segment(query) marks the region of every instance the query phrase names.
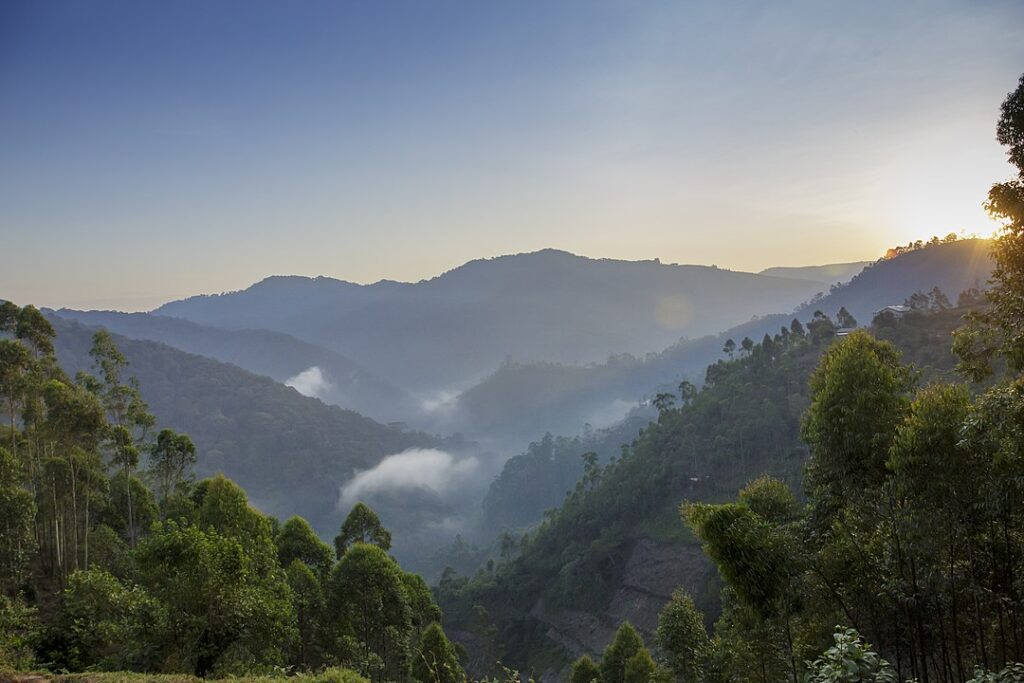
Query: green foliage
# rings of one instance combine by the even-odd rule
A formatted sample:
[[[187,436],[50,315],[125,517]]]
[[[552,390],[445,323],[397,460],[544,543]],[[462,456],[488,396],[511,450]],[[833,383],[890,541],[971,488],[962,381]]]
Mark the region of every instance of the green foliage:
[[[375,512],[363,503],[359,502],[352,509],[344,521],[334,541],[336,556],[340,560],[350,546],[356,543],[371,543],[387,551],[391,546],[391,534],[382,524]]]
[[[657,644],[666,665],[679,683],[696,683],[701,680],[710,644],[704,622],[703,614],[696,607],[691,597],[681,589],[677,589],[673,592],[672,597],[659,614],[657,630]]]
[[[908,402],[907,396],[913,384],[913,375],[900,362],[899,352],[892,345],[872,338],[867,332],[858,330],[827,350],[810,380],[813,399],[803,421],[802,436],[812,453],[807,473],[807,484],[825,508],[822,512],[827,515],[829,507],[862,495],[865,490],[879,487],[886,474],[885,460],[896,424],[902,419]]]
[[[594,662],[589,656],[583,655],[573,663],[570,674],[568,679],[568,683],[600,683],[601,679],[601,671],[599,665]]]
[[[606,648],[602,656],[600,667],[602,683],[626,683],[627,665],[636,654],[645,650],[643,641],[636,629],[629,622],[624,622],[618,629],[612,641]],[[633,680],[627,683],[635,683]]]
[[[171,639],[164,644],[167,659],[178,670],[183,669],[197,674],[241,672],[252,666],[281,664],[286,649],[295,637],[294,614],[291,609],[290,593],[281,569],[264,565],[261,557],[249,555],[241,541],[212,529],[181,527],[171,520],[144,540],[137,553],[137,565],[142,582],[167,610]]]
[[[162,504],[175,494],[184,494],[190,470],[197,462],[195,446],[187,434],[179,434],[169,429],[162,429],[151,449],[149,470],[150,476],[156,481],[156,492]]]
[[[787,538],[776,530],[769,522],[748,506],[741,504],[687,504],[684,510],[685,518],[703,543],[705,551],[716,564],[728,585],[734,589],[740,598],[765,617],[779,610],[780,603],[786,596],[794,558]]]
[[[292,517],[287,520],[275,536],[275,540],[279,564],[283,567],[288,567],[296,560],[300,561],[316,572],[320,576],[325,577],[333,562],[333,550],[319,538],[308,523],[300,517]]]
[[[121,580],[129,577],[132,567],[132,559],[127,545],[122,536],[105,524],[100,524],[91,530],[89,537],[89,563],[91,568],[103,569]]]
[[[91,569],[73,573],[62,595],[56,640],[59,645],[52,654],[62,666],[74,670],[96,668],[108,670],[129,669],[151,669],[155,663],[153,649],[147,639],[155,633],[166,633],[168,614],[142,587],[126,585],[104,570]]]
[[[33,526],[36,511],[32,495],[22,487],[22,479],[17,462],[12,454],[0,446],[0,595],[13,596],[16,591],[25,581],[31,557],[35,548],[35,538]]]
[[[412,660],[412,679],[421,683],[461,683],[464,679],[464,673],[458,659],[455,649],[446,636],[438,623],[431,623],[422,633]]]
[[[408,603],[401,570],[382,548],[358,541],[347,550],[332,570],[327,583],[327,607],[338,638],[351,638],[358,643],[358,668],[374,680],[391,680],[408,666],[411,648],[412,612]],[[372,662],[379,662],[380,669],[376,670]]]
[[[12,599],[0,594],[0,670],[9,669],[24,671],[32,669],[36,661],[35,648],[39,640],[41,627],[36,609],[29,606],[20,596]]]
[[[825,651],[821,657],[808,664],[806,683],[898,683],[899,679],[893,668],[864,642],[856,630],[837,628],[834,637],[835,644]]]
[[[328,638],[324,631],[326,616],[324,612],[325,601],[322,587],[317,573],[299,559],[293,559],[286,567],[287,582],[291,592],[291,598],[296,617],[297,637],[289,654],[289,661],[302,669],[315,668],[327,660]]]
[[[339,667],[328,667],[316,675],[306,676],[300,676],[287,679],[290,681],[294,680],[297,683],[369,683],[368,679],[364,677],[357,672],[347,668]]]

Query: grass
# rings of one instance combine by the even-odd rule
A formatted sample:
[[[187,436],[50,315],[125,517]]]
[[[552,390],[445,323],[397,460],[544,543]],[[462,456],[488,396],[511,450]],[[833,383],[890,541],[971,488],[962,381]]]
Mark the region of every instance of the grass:
[[[121,671],[113,672],[88,672],[68,674],[58,674],[42,671],[24,672],[0,671],[0,683],[199,683],[207,683],[207,679],[185,674],[152,674]],[[306,673],[291,676],[279,675],[244,676],[218,679],[230,683],[299,683],[368,683],[361,675],[346,669],[332,668],[316,674]]]

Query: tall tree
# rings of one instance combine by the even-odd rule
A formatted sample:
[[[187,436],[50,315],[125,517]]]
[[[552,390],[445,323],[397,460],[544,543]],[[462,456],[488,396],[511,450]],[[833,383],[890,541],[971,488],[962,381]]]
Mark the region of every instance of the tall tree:
[[[377,546],[386,551],[391,548],[391,536],[389,531],[384,527],[376,513],[364,503],[359,502],[351,510],[341,526],[340,530],[334,541],[336,556],[340,560],[348,548],[357,543],[370,543]]]

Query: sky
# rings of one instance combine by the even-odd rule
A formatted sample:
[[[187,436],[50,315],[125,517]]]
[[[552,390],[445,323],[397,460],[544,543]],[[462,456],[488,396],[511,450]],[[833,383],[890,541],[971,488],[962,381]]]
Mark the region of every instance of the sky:
[[[1018,0],[842,2],[807,0],[764,2],[474,1],[346,2],[0,0],[0,298],[43,306],[142,310],[181,296],[239,289],[272,274],[326,275],[357,282],[424,279],[475,258],[554,247],[589,256],[709,264],[741,270],[874,259],[890,246],[949,232],[988,234],[994,227],[980,208],[989,186],[1011,173],[994,135],[999,105],[1024,70],[1024,4]]]

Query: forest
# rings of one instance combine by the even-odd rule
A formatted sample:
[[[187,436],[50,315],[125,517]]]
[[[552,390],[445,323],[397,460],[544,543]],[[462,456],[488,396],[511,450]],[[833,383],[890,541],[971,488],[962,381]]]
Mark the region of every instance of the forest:
[[[222,475],[195,481],[196,449],[188,435],[159,427],[140,396],[138,380],[126,374],[125,358],[106,331],[96,332],[90,353],[94,375],[83,371],[70,379],[55,362],[53,326],[33,307],[4,303],[0,309],[1,389],[10,422],[4,426],[0,454],[0,664],[22,670],[43,667],[53,671],[120,670],[213,676],[317,672],[317,681],[454,680],[462,672],[455,649],[439,626],[440,612],[425,581],[417,575],[403,570],[388,553],[392,538],[373,511],[358,503],[342,522],[332,547],[322,541],[305,520],[297,516],[281,522],[250,507],[245,491]]]

